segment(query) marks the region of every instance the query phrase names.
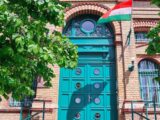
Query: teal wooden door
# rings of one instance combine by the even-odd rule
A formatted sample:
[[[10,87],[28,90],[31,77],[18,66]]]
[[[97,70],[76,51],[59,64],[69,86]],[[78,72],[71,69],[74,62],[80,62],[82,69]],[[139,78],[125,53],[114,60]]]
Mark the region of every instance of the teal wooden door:
[[[58,116],[58,120],[117,120],[117,109],[116,78],[115,53],[114,49],[113,38],[112,36],[94,37],[88,35],[93,34],[93,30],[92,33],[87,32],[87,37],[70,37],[70,38],[74,44],[78,45],[79,56],[78,65],[75,69],[71,69],[61,68],[60,74],[59,91],[59,103]],[[75,29],[71,29],[66,35],[71,31],[74,36],[76,33]],[[107,29],[103,26],[99,26],[99,29],[103,27],[106,32],[105,35],[107,35]],[[89,21],[87,18],[88,24],[92,24],[88,22],[93,22],[93,20]],[[84,21],[82,20],[82,26]],[[82,30],[83,33],[86,30]],[[99,34],[98,32],[95,34]]]

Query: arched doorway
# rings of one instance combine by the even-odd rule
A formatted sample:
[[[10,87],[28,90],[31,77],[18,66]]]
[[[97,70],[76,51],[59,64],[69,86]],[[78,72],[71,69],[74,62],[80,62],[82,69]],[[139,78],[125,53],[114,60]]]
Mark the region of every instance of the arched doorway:
[[[112,29],[109,24],[105,25],[97,25],[96,22],[100,16],[92,15],[82,15],[72,19],[66,26],[64,30],[64,34],[70,38],[72,42],[78,46],[79,57],[78,64],[77,68],[73,69],[74,70],[62,68],[60,73],[59,94],[59,101],[58,120],[117,120],[117,104],[116,81],[116,69],[115,52],[114,41],[113,43],[114,38]]]

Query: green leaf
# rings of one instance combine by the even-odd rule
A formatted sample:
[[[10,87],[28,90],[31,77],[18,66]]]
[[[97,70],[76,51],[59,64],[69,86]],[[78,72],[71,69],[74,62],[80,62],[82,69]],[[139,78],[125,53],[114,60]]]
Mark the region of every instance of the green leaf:
[[[37,54],[39,52],[39,48],[38,45],[34,44],[32,44],[28,46],[28,51],[30,52],[34,52],[32,53]]]
[[[158,82],[160,82],[160,77],[157,77],[153,79],[156,80]]]
[[[17,45],[17,46],[21,46],[21,48],[24,44],[24,42],[22,38],[23,37],[17,37],[15,40],[15,41]]]
[[[8,100],[8,94],[12,94],[10,95],[17,100],[22,100],[27,96],[31,96],[35,94],[32,88],[34,80],[38,76],[42,76],[44,79],[45,85],[49,87],[52,86],[51,81],[53,77],[55,77],[54,71],[48,67],[49,64],[53,65],[56,64],[62,67],[73,68],[76,66],[78,57],[77,52],[77,47],[72,44],[68,38],[64,36],[59,32],[55,31],[54,33],[47,34],[50,30],[45,26],[49,23],[56,27],[64,25],[64,10],[68,4],[54,0],[0,0],[0,40],[0,86],[0,94]]]
[[[6,47],[8,46],[1,48],[0,51],[1,55],[0,53],[0,58],[4,57],[7,56],[5,57],[12,56],[14,55],[14,52],[12,48],[10,47]]]

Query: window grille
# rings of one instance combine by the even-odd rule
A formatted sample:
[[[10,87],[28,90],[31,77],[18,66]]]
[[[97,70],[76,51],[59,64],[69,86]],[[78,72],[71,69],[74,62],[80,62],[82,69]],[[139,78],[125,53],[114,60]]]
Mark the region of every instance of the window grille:
[[[12,107],[28,107],[32,105],[32,99],[28,97],[27,97],[22,101],[18,101],[12,98],[9,99],[9,106]]]
[[[9,106],[12,107],[20,107],[21,106],[21,102],[19,101],[14,100],[16,99],[10,98],[9,101]]]
[[[31,99],[26,97],[23,101],[18,101],[12,98],[9,99],[9,106],[12,107],[28,107],[32,105],[32,100]]]
[[[32,102],[35,97],[36,97],[37,85],[37,81],[39,80],[34,80],[32,86],[33,91],[34,89],[35,95],[33,96],[28,97],[26,96],[23,100],[19,101],[16,100],[11,97],[9,100],[9,106],[12,107],[28,107],[32,105]]]
[[[148,42],[152,39],[147,38],[147,32],[136,32],[135,35],[136,42]]]
[[[140,62],[138,66],[139,70],[139,78],[140,84],[141,96],[143,100],[154,101],[155,101],[157,105],[160,105],[160,83],[154,80],[154,78],[158,77],[160,74],[159,75],[160,70],[160,66],[157,64],[151,61],[147,60],[144,60]]]
[[[63,34],[67,36],[68,37],[95,37],[93,38],[102,37],[109,38],[113,37],[112,32],[111,30],[110,32],[111,26],[109,24],[103,25],[105,24],[96,24],[98,19],[99,19],[99,16],[91,15],[83,15],[78,17],[77,17],[71,20],[66,26],[63,32]]]

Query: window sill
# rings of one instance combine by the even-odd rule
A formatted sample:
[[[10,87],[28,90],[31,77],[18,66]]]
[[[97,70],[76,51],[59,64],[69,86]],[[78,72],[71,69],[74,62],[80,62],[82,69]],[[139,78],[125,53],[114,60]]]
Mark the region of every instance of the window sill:
[[[147,43],[148,45],[148,42],[146,41],[136,41],[136,44],[146,44]]]
[[[15,108],[13,109],[0,109],[0,113],[20,113],[21,108],[20,110],[20,108]],[[42,111],[42,108],[32,108],[31,111],[34,112],[38,112]],[[52,112],[54,108],[45,108],[45,112]]]
[[[37,86],[37,89],[49,89],[49,87],[41,86]]]

